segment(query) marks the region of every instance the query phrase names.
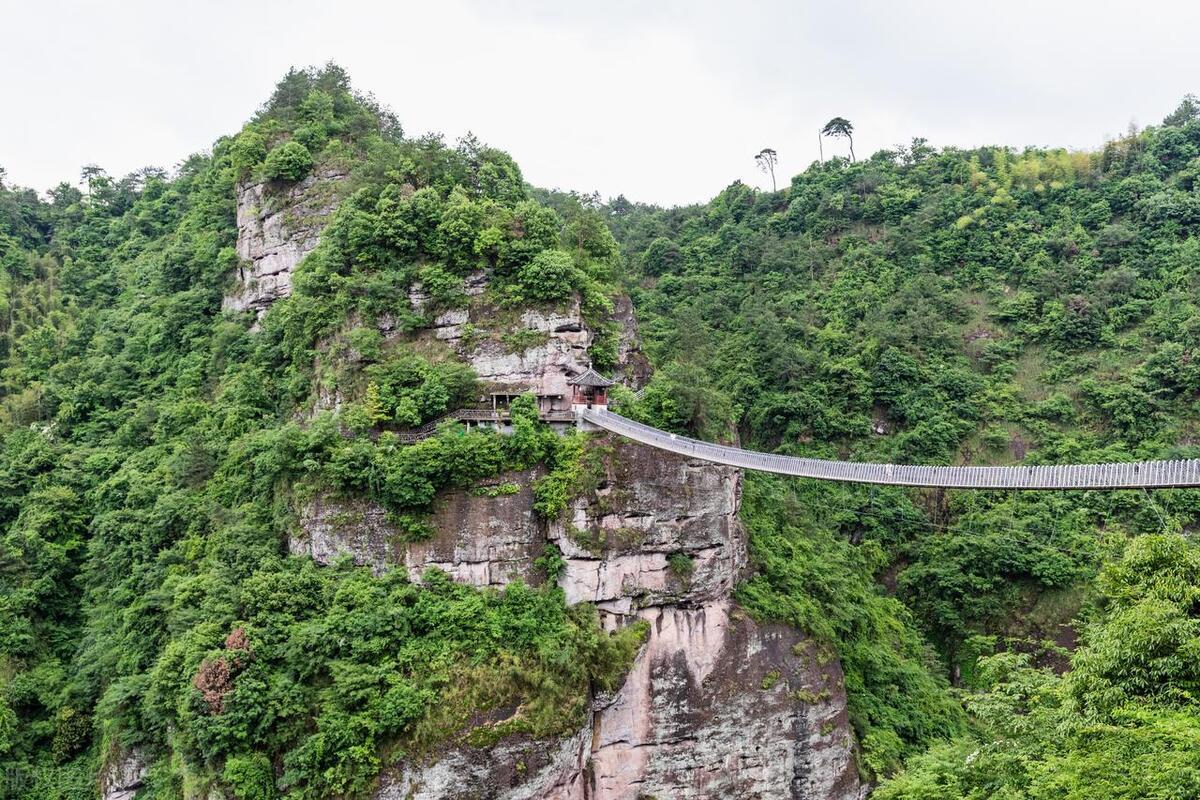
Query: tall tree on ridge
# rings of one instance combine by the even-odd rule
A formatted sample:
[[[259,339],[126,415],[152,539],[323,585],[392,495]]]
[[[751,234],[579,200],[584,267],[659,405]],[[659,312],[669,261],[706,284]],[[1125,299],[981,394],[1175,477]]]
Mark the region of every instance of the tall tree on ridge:
[[[839,116],[828,121],[821,132],[823,136],[838,137],[844,137],[848,139],[852,162],[856,161],[853,146],[853,124],[848,120]]]
[[[764,148],[755,156],[755,160],[762,171],[770,175],[772,182],[772,192],[777,191],[774,169],[777,162],[777,153],[774,149],[768,148]]]

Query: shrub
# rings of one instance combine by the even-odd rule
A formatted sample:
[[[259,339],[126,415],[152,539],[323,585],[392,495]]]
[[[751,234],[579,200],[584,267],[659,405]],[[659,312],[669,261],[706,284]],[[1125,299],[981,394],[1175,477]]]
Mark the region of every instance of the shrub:
[[[647,274],[657,276],[672,272],[680,263],[682,257],[678,246],[671,240],[665,237],[658,237],[651,242],[642,255],[642,261]]]
[[[689,555],[683,552],[677,552],[671,554],[668,558],[668,568],[675,576],[685,579],[690,578],[694,571],[694,561]]]
[[[571,296],[579,282],[576,268],[570,255],[560,250],[544,250],[519,270],[519,283],[522,296],[527,300],[539,302],[551,302],[565,299]]]
[[[616,367],[619,360],[621,325],[613,323],[606,323],[601,325],[597,331],[588,351],[594,367],[602,371],[607,371]]]
[[[236,800],[272,800],[277,797],[274,772],[269,758],[264,754],[255,753],[230,757],[226,763],[223,775],[225,782],[230,786]]]
[[[461,306],[468,300],[464,290],[464,278],[455,275],[438,264],[430,264],[421,268],[418,276],[421,282],[422,288],[428,293],[433,308],[438,309],[452,308]]]
[[[552,543],[545,546],[540,557],[534,560],[535,569],[545,575],[549,583],[556,583],[566,569],[566,562],[559,548]]]
[[[230,154],[233,166],[239,177],[244,177],[267,157],[267,150],[264,137],[252,128],[247,128],[234,139],[230,150]]]
[[[288,141],[273,148],[267,155],[263,167],[265,177],[269,180],[289,182],[296,182],[308,175],[313,165],[312,157],[308,149],[302,144],[296,141]]]

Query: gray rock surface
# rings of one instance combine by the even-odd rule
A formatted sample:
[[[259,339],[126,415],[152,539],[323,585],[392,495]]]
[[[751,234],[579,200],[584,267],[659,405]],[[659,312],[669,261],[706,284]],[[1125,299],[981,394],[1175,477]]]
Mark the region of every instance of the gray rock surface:
[[[476,299],[465,308],[442,311],[433,316],[429,327],[419,332],[416,337],[448,344],[462,360],[470,364],[482,382],[515,390],[570,397],[567,379],[586,370],[591,364],[588,350],[596,336],[584,319],[578,298],[556,309],[529,309],[515,319],[480,299]],[[628,296],[620,295],[615,299],[613,318],[622,328],[616,374],[635,387],[642,385],[649,376],[649,364],[641,351],[631,305]],[[481,298],[489,282],[486,273],[476,272],[466,278],[465,289],[468,298]],[[419,285],[410,290],[409,301],[412,311],[425,314],[430,300]],[[505,339],[505,334],[521,333],[541,334],[531,345],[514,349]],[[388,336],[399,336],[393,318],[386,316],[379,320],[380,329]]]
[[[514,736],[486,749],[454,745],[419,762],[396,764],[381,777],[378,800],[453,798],[553,798],[557,800],[636,800],[640,798],[804,798],[808,800],[847,800],[862,797],[839,663],[818,657],[812,644],[792,628],[754,623],[731,601],[731,592],[746,563],[746,535],[738,519],[741,472],[648,449],[622,440],[599,436],[593,444],[599,466],[591,487],[573,501],[565,519],[547,525],[533,514],[531,485],[540,472],[511,473],[497,480],[519,484],[520,492],[493,497],[461,490],[442,493],[435,506],[436,537],[428,542],[405,544],[381,510],[361,501],[318,500],[304,512],[291,548],[325,562],[344,552],[376,569],[401,566],[416,580],[429,565],[442,568],[459,580],[482,586],[499,586],[513,579],[538,580],[533,561],[549,542],[561,548],[567,565],[559,582],[570,602],[595,602],[610,628],[640,617],[649,623],[649,636],[620,690],[594,700],[587,725],[571,737],[545,743]],[[681,576],[669,563],[677,553],[691,558],[691,574]]]
[[[647,383],[652,374],[652,370],[648,357],[642,352],[639,330],[631,297],[622,293],[614,298],[613,320],[620,325],[620,336],[618,352],[618,366],[617,373],[623,383],[633,389],[639,389]]]
[[[389,521],[385,509],[365,499],[318,497],[301,507],[298,528],[288,542],[291,553],[308,555],[319,563],[328,564],[346,555],[378,572],[391,567],[403,567],[415,582],[430,566],[442,569],[456,580],[478,586],[502,586],[516,579],[534,582],[533,560],[539,556],[546,542],[533,511],[532,483],[541,473],[540,469],[499,475],[493,485],[516,484],[519,492],[494,496],[463,490],[443,492],[436,501],[431,523],[437,532],[433,538],[418,542],[406,542],[404,532]]]
[[[594,336],[584,323],[577,299],[566,308],[554,311],[528,310],[521,317],[515,329],[542,334],[543,341],[514,353],[502,340],[490,337],[465,348],[463,354],[481,380],[487,383],[524,388],[539,394],[570,396],[567,379],[586,370],[590,363],[587,351]]]
[[[656,451],[616,439],[602,437],[595,444],[603,470],[598,486],[574,499],[564,520],[545,524],[534,513],[532,485],[542,473],[537,470],[498,475],[494,485],[516,484],[518,493],[488,497],[486,491],[451,490],[438,495],[430,522],[437,532],[432,539],[409,543],[380,506],[361,498],[318,497],[300,507],[298,528],[289,539],[289,550],[327,564],[344,555],[377,571],[402,566],[415,581],[430,567],[442,569],[457,580],[480,586],[501,586],[517,578],[530,582],[537,580],[532,563],[550,542],[560,549],[567,564],[559,581],[569,603],[592,602],[619,621],[644,607],[668,604],[693,607],[729,595],[746,563],[746,540],[737,515],[740,502],[740,472]]]
[[[835,660],[823,666],[810,643],[791,628],[753,623],[727,599],[694,609],[659,607],[639,612],[650,624],[650,637],[622,686],[613,696],[596,698],[588,723],[577,734],[555,742],[534,743],[517,737],[488,749],[453,747],[422,763],[398,764],[382,776],[376,800],[496,798],[506,800],[639,800],[643,798],[758,798],[762,800],[858,800],[866,794],[858,779],[839,664]]]
[[[639,615],[650,622],[652,634],[621,689],[610,702],[598,702],[593,715],[589,799],[622,800],[645,796],[668,798],[808,798],[849,800],[860,795],[840,668],[836,661],[822,667],[811,646],[795,630],[779,625],[760,626],[749,619],[726,598],[695,608],[661,607],[643,610]]]
[[[148,767],[143,754],[140,750],[136,749],[120,753],[107,763],[101,773],[100,787],[102,800],[133,800],[148,775]]]
[[[603,612],[629,616],[644,607],[665,605],[692,606],[729,596],[746,562],[746,536],[736,515],[740,506],[741,472],[665,454],[612,437],[599,438],[595,446],[602,473],[595,488],[573,499],[565,519],[548,524],[548,538],[562,549],[567,565],[560,582],[569,602],[594,602]]]
[[[236,285],[223,299],[222,310],[237,312],[253,310],[260,318],[274,301],[291,295],[293,269],[318,245],[321,231],[340,201],[346,173],[326,168],[283,190],[271,183],[239,184],[237,191],[237,253],[241,263],[236,276]]]

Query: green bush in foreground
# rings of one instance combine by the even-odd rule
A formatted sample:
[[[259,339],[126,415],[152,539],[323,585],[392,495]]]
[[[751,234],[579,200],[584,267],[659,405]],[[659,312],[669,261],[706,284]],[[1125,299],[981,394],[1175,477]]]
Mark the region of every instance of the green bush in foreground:
[[[307,148],[302,144],[296,141],[288,141],[277,146],[268,153],[263,165],[264,176],[269,180],[296,182],[308,175],[313,165],[313,159]]]
[[[980,678],[985,688],[967,696],[967,707],[976,723],[973,732],[912,759],[904,771],[881,786],[874,795],[882,800],[920,800],[949,797],[977,800],[1002,797],[1008,800],[1128,800],[1146,798],[1166,800],[1195,797],[1200,786],[1200,635],[1200,547],[1176,536],[1142,536],[1129,543],[1123,558],[1101,572],[1098,617],[1086,627],[1083,646],[1072,656],[1071,671],[1063,676],[1031,666],[1027,654],[1006,653],[981,659]]]

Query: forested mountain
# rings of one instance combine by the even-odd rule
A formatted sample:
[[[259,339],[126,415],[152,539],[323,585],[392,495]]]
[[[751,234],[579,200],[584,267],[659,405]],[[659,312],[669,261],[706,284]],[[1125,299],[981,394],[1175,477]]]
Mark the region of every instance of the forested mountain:
[[[933,150],[922,140],[856,163],[838,158],[809,168],[782,191],[766,193],[735,183],[706,205],[663,210],[618,200],[604,208],[629,262],[628,278],[651,360],[662,368],[629,413],[662,427],[709,437],[737,434],[746,445],[795,455],[930,464],[1036,464],[1197,457],[1200,387],[1200,107],[1189,97],[1163,124],[1110,142],[1098,153],[993,148]],[[745,605],[838,641],[849,684],[868,765],[879,774],[895,767],[907,748],[888,734],[894,711],[872,703],[904,682],[880,676],[878,641],[896,624],[881,625],[859,587],[875,583],[926,636],[971,716],[970,733],[909,762],[910,769],[875,793],[882,797],[1180,797],[1200,795],[1195,648],[1200,647],[1194,533],[1199,508],[1195,491],[1060,493],[953,492],[836,485],[748,475],[744,509],[759,570],[741,589]],[[926,706],[900,708],[909,725],[928,718]]]
[[[465,273],[486,263],[493,273],[492,290],[511,307],[575,293],[600,306],[616,246],[602,223],[583,233],[583,211],[567,221],[528,199],[519,170],[508,156],[469,140],[451,149],[436,138],[407,139],[391,115],[349,89],[343,72],[292,72],[244,131],[185,161],[174,178],[150,169],[117,181],[92,168],[83,192],[63,183],[45,203],[28,190],[1,190],[3,460],[0,464],[0,664],[0,758],[13,775],[11,796],[42,798],[95,796],[98,770],[113,752],[144,752],[154,763],[139,797],[194,796],[216,778],[239,798],[294,797],[360,796],[378,776],[385,748],[429,748],[487,709],[511,703],[524,709],[515,729],[546,736],[578,723],[590,687],[611,685],[626,668],[642,634],[637,625],[606,635],[588,606],[568,607],[558,590],[513,584],[505,592],[484,592],[432,574],[420,589],[400,570],[377,576],[347,563],[328,570],[285,552],[298,494],[338,486],[379,500],[414,540],[425,536],[425,514],[438,488],[473,485],[506,469],[541,463],[551,472],[537,494],[544,513],[560,510],[577,446],[514,412],[514,435],[450,432],[407,447],[371,426],[411,427],[457,407],[476,391],[469,367],[383,344],[379,332],[346,321],[408,306],[409,286],[420,279],[434,309],[459,297]],[[345,174],[351,194],[293,288],[252,333],[253,315],[221,315],[222,295],[237,265],[235,187],[244,180],[283,188],[330,168]],[[357,365],[371,376],[364,396],[335,416],[296,417],[347,347],[376,356]],[[411,313],[393,324],[411,329],[423,320]],[[562,231],[573,232],[574,251],[559,248]]]
[[[1200,109],[1188,99],[1161,124],[1111,142],[1100,152],[931,149],[923,140],[863,160],[817,163],[773,193],[734,183],[708,204],[670,210],[533,189],[508,155],[475,141],[406,136],[398,121],[333,68],[291,72],[245,128],[168,172],[148,168],[118,180],[93,167],[44,196],[0,181],[0,749],[8,797],[137,798],[403,797],[429,787],[380,784],[392,765],[472,748],[505,763],[501,742],[599,739],[599,709],[662,634],[631,611],[571,600],[571,548],[602,564],[605,549],[635,560],[653,548],[629,524],[647,498],[609,485],[623,453],[589,434],[551,431],[532,396],[512,400],[510,435],[449,424],[424,439],[410,433],[476,401],[552,345],[634,382],[632,321],[620,309],[628,294],[654,374],[640,394],[614,387],[621,412],[666,429],[788,454],[919,463],[1027,464],[1200,456]],[[749,552],[729,616],[802,637],[783,652],[832,688],[816,690],[772,668],[739,691],[815,709],[844,696],[845,708],[797,737],[854,750],[859,778],[880,798],[1178,798],[1200,796],[1200,550],[1192,541],[1200,499],[1194,491],[1058,493],[956,492],[837,485],[747,474],[740,499]],[[331,496],[371,504],[397,552],[435,542],[452,492],[462,505],[527,497],[540,548],[520,581],[452,580],[440,555],[419,577],[347,556],[319,559],[292,546],[311,509]],[[692,613],[704,581],[699,553],[663,547],[657,600],[637,586],[633,601]],[[464,779],[434,797],[511,796]],[[519,759],[503,777],[514,793],[541,768]],[[582,496],[617,526],[583,526]],[[590,761],[561,786],[560,797],[597,774]],[[641,780],[591,796],[639,797]],[[736,499],[740,478],[721,475],[723,491]]]

